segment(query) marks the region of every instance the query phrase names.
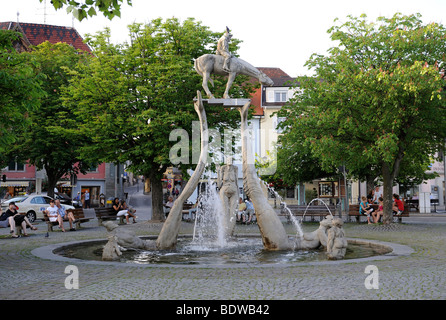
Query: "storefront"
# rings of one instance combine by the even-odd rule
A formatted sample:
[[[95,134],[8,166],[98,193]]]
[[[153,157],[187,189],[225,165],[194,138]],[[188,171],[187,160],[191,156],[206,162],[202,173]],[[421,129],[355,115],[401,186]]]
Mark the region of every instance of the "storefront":
[[[20,196],[25,194],[30,191],[28,190],[30,186],[30,181],[5,181],[7,182],[2,182],[0,183],[0,187],[3,191],[0,193],[4,194],[8,193],[12,197]]]

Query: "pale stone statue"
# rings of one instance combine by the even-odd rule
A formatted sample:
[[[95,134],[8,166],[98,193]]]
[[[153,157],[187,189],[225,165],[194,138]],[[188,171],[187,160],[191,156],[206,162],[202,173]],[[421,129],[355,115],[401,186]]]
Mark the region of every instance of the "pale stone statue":
[[[118,225],[111,221],[107,221],[102,224],[112,235],[116,236],[116,240],[118,245],[126,249],[133,249],[152,250],[156,249],[154,241],[148,240],[143,240],[134,234],[130,229],[126,227],[118,228]]]
[[[320,220],[320,225],[318,229],[310,233],[304,233],[303,239],[297,239],[296,245],[298,249],[317,249],[322,245],[323,247],[327,247],[327,234],[328,230],[332,227],[333,223],[333,219],[331,215],[327,215],[321,222]]]
[[[157,249],[173,249],[176,245],[181,223],[183,204],[192,194],[196,189],[205,168],[208,155],[209,129],[208,131],[207,119],[200,91],[197,91],[197,99],[194,104],[195,111],[197,112],[200,121],[201,143],[201,150],[199,160],[193,174],[192,175],[181,193],[175,202],[165,222],[156,242]]]
[[[218,40],[216,54],[224,57],[224,62],[222,68],[225,71],[229,73],[230,71],[228,65],[229,60],[233,57],[229,50],[229,43],[232,37],[232,35],[230,32],[228,27],[227,26],[224,35]]]
[[[237,74],[243,74],[258,79],[263,85],[270,86],[274,84],[272,80],[262,72],[247,62],[234,56],[229,51],[229,42],[232,37],[232,35],[227,27],[225,33],[220,39],[217,44],[217,50],[215,55],[211,54],[205,54],[196,59],[194,65],[196,71],[203,78],[202,85],[209,99],[213,99],[215,98],[209,89],[208,82],[211,82],[212,86],[214,85],[210,74],[228,75],[228,80],[223,97],[225,99],[230,99],[229,91]]]
[[[343,259],[345,255],[347,246],[347,241],[345,238],[345,234],[343,228],[342,229],[343,224],[342,220],[338,218],[334,218],[332,223],[332,227],[328,230],[327,245],[327,255],[328,259],[332,260],[336,260]]]
[[[122,254],[117,242],[117,238],[114,234],[109,234],[108,237],[108,241],[106,245],[104,246],[102,256],[102,260],[107,261],[113,261],[119,259],[119,258]]]
[[[225,224],[224,229],[227,236],[231,236],[233,232],[236,222],[236,215],[237,205],[239,197],[238,178],[238,167],[232,164],[232,158],[227,156],[226,160],[226,164],[222,166],[218,169],[218,173],[217,186],[219,189],[219,195],[223,206],[224,218],[223,220]]]

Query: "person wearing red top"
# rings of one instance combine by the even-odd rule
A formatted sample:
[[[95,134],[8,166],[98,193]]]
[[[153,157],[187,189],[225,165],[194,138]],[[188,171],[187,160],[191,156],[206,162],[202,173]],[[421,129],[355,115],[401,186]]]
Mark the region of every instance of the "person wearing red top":
[[[399,199],[399,195],[397,194],[393,194],[393,200],[394,200],[392,208],[394,214],[399,215],[401,215],[402,214],[404,210],[404,206],[403,202]]]

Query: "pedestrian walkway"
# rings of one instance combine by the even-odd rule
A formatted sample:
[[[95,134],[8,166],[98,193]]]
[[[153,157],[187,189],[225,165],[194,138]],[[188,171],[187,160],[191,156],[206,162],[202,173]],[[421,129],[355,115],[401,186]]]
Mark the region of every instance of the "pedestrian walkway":
[[[438,220],[446,217],[425,217],[424,221],[410,222],[408,218],[405,223],[388,226],[347,223],[343,226],[347,237],[396,243],[411,247],[415,251],[410,255],[391,259],[339,264],[324,264],[313,266],[296,264],[292,266],[274,265],[262,268],[243,267],[235,269],[230,267],[208,268],[169,267],[168,265],[131,267],[127,265],[88,264],[75,260],[71,263],[40,258],[31,253],[34,249],[50,245],[85,240],[106,238],[106,229],[98,225],[96,220],[82,224],[83,228],[74,232],[63,233],[57,228],[46,237],[47,229],[43,222],[38,222],[38,231],[29,231],[30,236],[13,239],[9,238],[8,229],[0,228],[0,266],[3,275],[0,287],[0,300],[59,299],[77,300],[92,299],[106,300],[137,299],[187,300],[192,299],[228,300],[263,299],[293,300],[312,299],[357,299],[370,301],[400,299],[446,299],[446,227]],[[162,222],[140,221],[139,223],[122,226],[130,229],[140,236],[158,235],[162,227]],[[366,289],[365,282],[367,277],[366,268],[369,264],[375,266],[379,272],[379,289]],[[79,289],[66,288],[66,281],[72,266],[76,266],[79,273]],[[236,225],[236,234],[259,234],[258,225]],[[193,223],[182,222],[180,234],[192,234]],[[313,231],[318,225],[314,223],[304,223],[303,228],[305,232]],[[136,203],[145,198],[140,194],[132,194],[130,200]],[[283,224],[290,235],[295,232],[291,224]],[[141,205],[137,210],[145,211]]]

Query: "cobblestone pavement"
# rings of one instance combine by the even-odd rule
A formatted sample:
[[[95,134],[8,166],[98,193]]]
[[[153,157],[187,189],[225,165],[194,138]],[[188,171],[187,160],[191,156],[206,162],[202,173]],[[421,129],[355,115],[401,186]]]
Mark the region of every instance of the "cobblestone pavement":
[[[46,225],[40,221],[37,231],[29,231],[30,236],[16,239],[9,238],[8,229],[0,228],[0,267],[3,273],[0,289],[0,300],[19,299],[98,299],[102,300],[141,299],[183,300],[212,299],[228,300],[265,299],[291,300],[312,299],[446,299],[446,223],[427,223],[422,222],[395,224],[389,226],[348,223],[344,225],[347,237],[391,242],[409,246],[415,251],[411,255],[382,260],[336,264],[277,266],[254,268],[248,265],[242,268],[225,267],[221,268],[184,268],[164,266],[150,267],[130,267],[125,265],[103,264],[98,265],[75,263],[79,271],[79,289],[69,289],[65,287],[67,262],[43,259],[32,254],[33,249],[52,244],[82,240],[107,238],[105,228],[97,226],[97,221],[89,221],[79,231],[63,233],[56,228],[46,239]],[[157,235],[163,224],[157,222],[143,221],[138,223],[121,227],[131,228],[139,235]],[[366,289],[364,283],[367,276],[364,269],[372,263],[379,269],[379,289]],[[237,225],[235,233],[259,233],[256,225]],[[193,223],[182,222],[181,233],[192,234]],[[304,231],[311,231],[317,228],[316,223],[304,223]],[[287,231],[293,233],[292,226],[285,224]]]

